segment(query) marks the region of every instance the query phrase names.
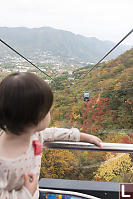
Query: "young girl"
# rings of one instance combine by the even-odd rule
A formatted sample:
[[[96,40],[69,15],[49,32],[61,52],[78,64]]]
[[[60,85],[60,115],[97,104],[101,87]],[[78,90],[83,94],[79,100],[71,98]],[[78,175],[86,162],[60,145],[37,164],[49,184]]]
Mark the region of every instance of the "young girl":
[[[52,105],[53,101],[53,96],[52,92],[50,88],[47,83],[35,75],[31,73],[15,73],[6,77],[0,84],[0,127],[2,130],[0,134],[0,199],[38,199],[39,195],[38,182],[41,164],[42,146],[45,141],[63,140],[72,141],[81,141],[93,143],[100,147],[101,145],[101,140],[95,136],[90,135],[82,133],[80,133],[78,129],[52,128],[47,128],[50,122],[50,109]]]

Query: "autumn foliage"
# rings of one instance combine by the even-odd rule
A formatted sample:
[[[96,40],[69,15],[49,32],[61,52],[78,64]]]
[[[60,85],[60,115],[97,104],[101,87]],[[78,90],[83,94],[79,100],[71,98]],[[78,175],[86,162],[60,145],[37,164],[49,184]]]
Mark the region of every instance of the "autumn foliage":
[[[109,142],[133,144],[133,48],[124,54],[115,59],[99,65],[96,69],[87,75],[86,78],[80,78],[86,69],[86,68],[75,70],[74,73],[76,80],[73,85],[69,89],[65,85],[66,81],[62,82],[64,90],[56,89],[54,105],[52,109],[52,126],[65,127],[70,128],[75,127],[80,129],[80,131],[93,134],[100,137],[104,142]],[[65,150],[48,150],[44,152],[42,159],[41,177],[56,178],[63,178],[87,180],[109,181],[118,182],[133,182],[133,154],[104,153],[71,151]],[[86,102],[83,101],[83,91],[90,91],[90,101]]]

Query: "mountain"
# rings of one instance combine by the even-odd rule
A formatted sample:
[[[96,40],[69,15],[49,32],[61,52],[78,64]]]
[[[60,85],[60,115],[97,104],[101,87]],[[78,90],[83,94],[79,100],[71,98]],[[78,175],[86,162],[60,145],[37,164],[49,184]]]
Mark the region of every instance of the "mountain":
[[[43,53],[44,51],[50,53],[50,54],[55,56],[59,56],[63,58],[73,58],[77,59],[81,61],[95,62],[97,61],[103,56],[115,45],[113,42],[109,41],[103,41],[98,39],[94,37],[85,37],[81,35],[75,34],[71,32],[52,28],[50,27],[35,28],[15,27],[17,28],[0,27],[0,38],[6,42],[17,50],[21,53],[22,53],[26,56],[30,57],[34,56],[37,52]],[[126,51],[130,47],[128,46],[124,46],[122,45],[116,48],[111,55],[107,57],[108,60],[112,58],[114,58]],[[0,45],[0,57],[5,56],[8,54],[12,54],[13,53],[1,44]]]

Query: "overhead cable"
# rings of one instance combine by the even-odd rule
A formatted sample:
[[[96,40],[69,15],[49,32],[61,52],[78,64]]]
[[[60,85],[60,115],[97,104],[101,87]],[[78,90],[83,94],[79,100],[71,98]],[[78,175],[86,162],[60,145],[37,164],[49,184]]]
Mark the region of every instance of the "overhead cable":
[[[99,62],[100,64],[102,60],[103,61],[115,48],[124,40],[133,32],[133,28],[129,33],[124,36],[113,48],[107,53],[106,54],[106,55],[101,58],[87,73],[86,72],[84,76],[82,76],[82,78],[80,79],[82,79],[88,74],[97,66],[98,66]]]
[[[28,62],[32,65],[39,70],[48,77],[53,80],[54,80],[52,77],[43,71],[33,63],[21,54],[17,51],[4,41],[1,39],[0,38],[0,42],[1,42],[5,45],[12,50],[17,54]]]

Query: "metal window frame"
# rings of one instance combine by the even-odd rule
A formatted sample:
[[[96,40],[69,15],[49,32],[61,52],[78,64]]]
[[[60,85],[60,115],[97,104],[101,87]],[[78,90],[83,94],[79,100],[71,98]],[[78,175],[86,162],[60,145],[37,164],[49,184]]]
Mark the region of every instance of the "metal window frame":
[[[133,153],[133,144],[114,143],[107,143],[103,142],[101,148],[93,144],[82,142],[73,142],[59,141],[56,141],[52,142],[44,142],[43,147],[44,148],[58,149],[77,150],[95,151],[102,152],[107,152],[126,153]],[[109,199],[113,197],[114,199],[118,198],[119,192],[119,187],[120,183],[101,182],[91,182],[88,181],[89,185],[88,187],[92,186],[93,185],[94,187],[94,183],[96,184],[95,190],[100,193],[100,197],[102,196],[102,198],[109,198]],[[90,192],[91,191],[82,190],[82,193],[76,192],[76,190],[80,190],[75,188],[74,193],[79,194],[77,195],[73,195],[74,196],[92,199],[100,199],[100,198],[96,198],[96,196],[86,195],[95,193],[94,190]],[[48,190],[51,191],[51,190],[52,187],[52,192],[49,193],[54,193],[59,194],[57,193],[64,194],[63,193],[67,195],[67,194],[71,193],[71,195],[73,194],[73,190],[72,192],[70,191],[58,190],[58,188],[59,187],[60,190],[61,186],[58,185],[58,186],[48,186],[49,189],[40,189],[43,188],[43,186],[39,189],[42,191]],[[110,190],[107,183],[110,183],[111,187],[114,185],[116,189],[116,190],[113,188]],[[106,190],[104,191],[103,192],[103,187],[105,188],[106,186]],[[43,178],[41,183],[40,181],[40,185],[43,183],[43,182]],[[54,179],[52,179],[58,181],[60,180]],[[69,186],[68,190],[71,190]],[[96,187],[99,185],[100,185],[100,187]],[[88,194],[83,194],[85,192]],[[46,179],[44,180],[45,182],[46,180]],[[64,180],[67,181],[69,180]],[[57,188],[57,189],[54,189],[55,188]],[[75,181],[74,179],[73,181]],[[101,184],[98,184],[99,183]]]
[[[133,153],[133,144],[129,144],[115,143],[104,143],[106,142],[101,143],[102,145],[102,147],[101,148],[96,146],[96,145],[90,143],[80,142],[71,142],[59,141],[56,141],[52,142],[44,142],[43,147],[44,148],[62,149],[81,150],[96,151],[106,152],[110,152],[127,153]]]

